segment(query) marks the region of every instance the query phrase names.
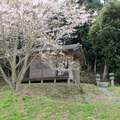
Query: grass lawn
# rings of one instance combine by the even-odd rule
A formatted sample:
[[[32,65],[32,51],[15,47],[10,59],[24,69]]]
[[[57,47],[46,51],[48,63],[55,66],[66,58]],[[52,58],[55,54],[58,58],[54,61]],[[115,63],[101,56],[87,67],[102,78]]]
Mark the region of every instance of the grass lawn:
[[[82,103],[84,99],[85,101],[85,94],[90,92],[89,91],[88,86],[93,88],[93,86],[93,85],[84,84],[78,88],[76,90],[76,86],[75,84],[68,87],[67,83],[62,85],[54,84],[42,84],[44,85],[36,84],[32,84],[31,89],[31,95],[28,91],[29,89],[27,83],[26,85],[22,85],[22,89],[20,93],[15,93],[15,94],[9,90],[8,86],[4,86],[0,87],[0,120],[102,120],[100,119],[107,120],[120,120],[120,113],[119,115],[120,109],[120,105],[112,105],[105,103],[99,103],[93,102],[91,103],[86,100],[87,102]],[[77,102],[72,101],[73,99],[68,100],[68,96],[72,96],[75,97],[75,94],[78,95],[78,91],[82,99],[79,99],[82,101],[75,101]],[[58,100],[60,97],[56,96],[55,100],[55,95],[52,93],[56,91],[56,94],[60,95],[63,94],[63,97],[61,96],[61,100]],[[93,90],[93,95],[95,95],[96,93],[93,89],[92,92]],[[98,91],[97,92],[98,95],[102,93]],[[38,93],[34,93],[32,92],[39,91]],[[67,98],[63,99],[66,94]],[[42,98],[40,94],[40,92],[43,96]],[[47,91],[51,90],[51,93]],[[95,88],[97,90],[97,87],[94,86]],[[85,89],[86,93],[83,88],[87,88]],[[54,86],[53,90],[52,92],[52,88]],[[68,90],[73,90],[69,92]],[[48,96],[47,92],[50,94]],[[81,89],[82,87],[82,91],[80,91]],[[33,90],[34,87],[34,91]]]

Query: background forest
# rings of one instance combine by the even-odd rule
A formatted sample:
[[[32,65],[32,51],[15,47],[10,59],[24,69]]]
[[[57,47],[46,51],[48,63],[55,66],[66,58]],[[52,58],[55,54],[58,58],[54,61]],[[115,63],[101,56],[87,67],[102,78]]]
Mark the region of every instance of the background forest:
[[[96,13],[97,10],[97,14],[94,15],[95,21],[96,22],[91,21],[93,22],[90,21],[82,26],[77,26],[74,28],[78,30],[76,31],[71,35],[73,37],[67,38],[63,40],[65,44],[69,44],[80,43],[83,45],[83,49],[85,54],[85,56],[87,63],[87,71],[92,72],[90,71],[97,72],[103,74],[103,79],[105,79],[108,74],[108,73],[113,72],[115,73],[116,82],[119,82],[120,84],[120,1],[115,0],[109,1],[104,1],[106,4],[103,5],[99,0],[89,0],[83,1],[79,0],[80,4],[81,4],[84,2],[86,4],[86,8],[91,11],[92,14]]]

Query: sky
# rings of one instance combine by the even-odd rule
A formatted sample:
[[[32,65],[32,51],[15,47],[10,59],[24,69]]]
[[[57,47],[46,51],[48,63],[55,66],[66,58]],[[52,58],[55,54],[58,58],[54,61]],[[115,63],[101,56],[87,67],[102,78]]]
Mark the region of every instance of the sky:
[[[101,3],[104,3],[104,0],[101,0]]]

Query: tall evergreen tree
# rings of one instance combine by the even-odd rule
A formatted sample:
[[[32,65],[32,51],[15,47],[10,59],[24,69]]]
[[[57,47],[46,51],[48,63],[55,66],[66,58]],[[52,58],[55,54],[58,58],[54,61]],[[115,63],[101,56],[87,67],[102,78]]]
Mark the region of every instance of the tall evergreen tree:
[[[116,0],[112,0],[114,1],[111,1],[107,4],[104,7],[102,11],[99,15],[96,22],[94,23],[89,32],[89,33],[91,37],[94,50],[94,52],[96,55],[98,60],[100,60],[101,58],[102,63],[97,63],[103,65],[104,62],[103,75],[103,79],[105,78],[108,72],[115,72],[115,75],[117,70],[118,72],[118,67],[117,69],[118,64],[118,60],[117,56],[120,56],[120,30],[119,32],[120,26],[120,2]],[[117,62],[113,63],[113,58],[115,62],[116,61]],[[115,70],[115,65],[116,67],[116,69]],[[111,64],[116,64],[114,65]]]

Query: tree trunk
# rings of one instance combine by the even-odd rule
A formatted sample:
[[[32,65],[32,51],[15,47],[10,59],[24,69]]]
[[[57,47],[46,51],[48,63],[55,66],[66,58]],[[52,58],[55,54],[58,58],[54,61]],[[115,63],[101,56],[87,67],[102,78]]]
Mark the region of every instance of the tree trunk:
[[[87,71],[90,71],[90,65],[89,60],[87,66]]]
[[[102,74],[103,70],[103,65],[100,65],[100,71]]]
[[[95,58],[94,68],[94,72],[96,72],[96,63],[97,59]]]
[[[89,68],[89,72],[91,72],[92,66],[90,63]]]
[[[88,72],[92,72],[91,71],[92,66],[91,66],[90,62],[88,62],[87,69]]]
[[[19,82],[16,84],[16,88],[15,92],[19,92],[20,88],[21,82]]]
[[[106,62],[104,66],[103,77],[103,81],[105,79],[108,72]]]
[[[12,92],[16,93],[19,92],[20,87],[21,83],[19,82],[15,83],[17,82],[13,83],[10,82],[9,85],[12,91]]]

